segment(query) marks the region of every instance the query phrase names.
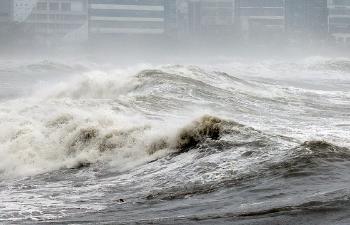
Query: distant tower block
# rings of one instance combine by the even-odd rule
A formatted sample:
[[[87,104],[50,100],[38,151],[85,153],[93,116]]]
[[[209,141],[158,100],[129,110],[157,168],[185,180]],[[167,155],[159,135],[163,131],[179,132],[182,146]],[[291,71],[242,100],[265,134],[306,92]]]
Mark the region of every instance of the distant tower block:
[[[278,37],[285,32],[285,13],[284,8],[285,4],[284,0],[236,0],[235,3],[237,20],[238,20],[240,25],[240,29],[244,36],[249,39],[254,39],[271,40],[271,37]]]
[[[328,20],[329,28],[328,26],[329,32],[337,43],[341,44],[350,45],[350,0],[341,0],[343,1],[335,0],[328,0],[329,15]]]
[[[88,0],[36,0],[34,5],[31,9],[30,15],[26,17],[25,22],[27,24],[31,27],[31,29],[37,36],[42,37],[49,37],[62,39],[71,33],[76,31],[80,29],[87,24],[88,12]],[[20,18],[24,18],[24,13]]]
[[[117,1],[111,1],[89,0],[89,37],[104,36],[114,37],[124,35],[162,35],[169,31],[174,31],[176,28],[176,1],[172,0],[139,0]]]

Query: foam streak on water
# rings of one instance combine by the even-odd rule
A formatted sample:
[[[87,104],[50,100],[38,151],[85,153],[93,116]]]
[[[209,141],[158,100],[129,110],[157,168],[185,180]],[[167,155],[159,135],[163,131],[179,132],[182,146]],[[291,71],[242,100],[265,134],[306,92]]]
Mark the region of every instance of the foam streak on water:
[[[213,65],[141,65],[122,69],[109,66],[102,67],[90,64],[68,64],[52,62],[19,63],[7,62],[0,63],[0,172],[0,223],[21,223],[56,222],[60,224],[86,223],[138,223],[189,224],[200,221],[204,224],[222,223],[253,224],[268,224],[282,221],[287,224],[346,224],[350,222],[349,214],[350,120],[350,61],[345,59],[313,58],[294,62],[279,61],[249,62],[242,60],[231,60]]]

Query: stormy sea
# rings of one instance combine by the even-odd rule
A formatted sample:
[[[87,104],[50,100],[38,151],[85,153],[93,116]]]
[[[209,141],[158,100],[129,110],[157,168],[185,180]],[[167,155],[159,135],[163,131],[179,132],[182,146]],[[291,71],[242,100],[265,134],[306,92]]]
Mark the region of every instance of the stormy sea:
[[[222,59],[213,63],[181,64],[136,64],[132,66],[113,64],[101,64],[54,60],[0,61],[0,224],[237,224],[241,225],[274,224],[323,225],[350,224],[350,59],[311,57],[297,60],[266,60]]]

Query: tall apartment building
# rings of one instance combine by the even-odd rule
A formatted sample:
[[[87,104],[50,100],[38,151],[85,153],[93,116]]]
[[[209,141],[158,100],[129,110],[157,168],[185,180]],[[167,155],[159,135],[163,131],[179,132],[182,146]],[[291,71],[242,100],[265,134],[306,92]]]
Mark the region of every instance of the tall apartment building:
[[[28,17],[26,18],[25,23],[31,27],[32,32],[39,36],[47,37],[48,36],[62,38],[76,31],[82,29],[85,25],[87,28],[87,22],[88,4],[87,0],[37,0]],[[87,30],[86,33],[87,36]]]
[[[200,35],[204,34],[208,35],[229,34],[233,33],[234,29],[234,15],[235,9],[233,0],[203,0],[197,1],[193,0],[189,2],[188,12],[189,14],[189,23],[190,31],[194,33],[198,33]]]
[[[13,20],[16,22],[23,22],[29,17],[32,12],[32,11],[36,4],[37,0],[14,0],[12,1],[13,7],[12,5],[13,11]]]
[[[165,29],[165,33],[168,35],[173,35],[177,34],[178,30],[178,24],[177,11],[178,3],[177,5],[177,0],[164,0],[164,18],[165,22],[164,25]]]
[[[89,0],[89,34],[91,37],[96,36],[109,36],[132,35],[159,35],[166,34],[168,31],[176,29],[176,1],[172,0]]]
[[[342,43],[350,45],[350,0],[328,0],[329,16],[328,18],[329,32],[338,43]]]
[[[10,34],[12,27],[11,21],[12,13],[11,0],[0,0],[0,51],[8,45],[9,41],[13,40],[14,39],[12,35]]]
[[[185,21],[185,23],[187,22],[188,24],[188,31],[192,34],[197,34],[200,32],[201,28],[200,29],[201,19],[201,14],[202,16],[201,10],[201,6],[200,1],[196,0],[187,0],[187,5],[185,14],[187,14],[187,21]]]
[[[7,22],[11,20],[12,9],[11,4],[11,0],[1,0],[0,3],[0,23]]]
[[[1,46],[2,43],[4,43],[2,39],[4,39],[8,40],[8,33],[11,27],[11,18],[12,16],[11,0],[0,0],[0,48],[5,46]]]
[[[240,30],[246,37],[251,38],[262,38],[274,36],[278,36],[285,31],[285,9],[284,0],[235,0],[236,8],[236,16],[240,26]]]
[[[328,17],[327,0],[285,0],[285,12],[286,30],[291,38],[302,39],[314,40],[321,39],[326,39],[328,31]]]

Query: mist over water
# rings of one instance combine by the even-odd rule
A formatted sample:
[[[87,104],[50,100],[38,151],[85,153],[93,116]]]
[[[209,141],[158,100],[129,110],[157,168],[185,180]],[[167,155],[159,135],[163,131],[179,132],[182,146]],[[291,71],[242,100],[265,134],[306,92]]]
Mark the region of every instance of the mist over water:
[[[159,57],[135,57],[134,62],[126,55],[106,51],[105,58],[98,54],[80,54],[30,57],[23,56],[2,58],[0,65],[0,221],[5,224],[39,223],[78,224],[114,223],[197,224],[349,224],[349,211],[350,107],[350,59],[345,57],[284,57],[280,56],[262,57],[229,56],[224,54],[214,54],[207,58],[182,54]]]
[[[112,0],[0,0],[0,224],[211,224],[266,225],[350,225],[350,137],[350,0]]]

